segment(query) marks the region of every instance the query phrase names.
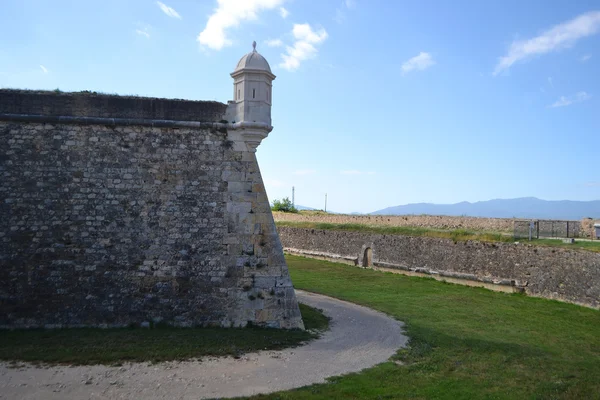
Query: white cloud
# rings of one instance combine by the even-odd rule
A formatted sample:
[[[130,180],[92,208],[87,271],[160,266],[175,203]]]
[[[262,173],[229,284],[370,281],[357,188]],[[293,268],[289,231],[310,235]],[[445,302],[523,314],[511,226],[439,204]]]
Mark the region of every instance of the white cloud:
[[[170,17],[180,19],[182,18],[179,13],[172,8],[163,3],[159,1],[155,2],[165,14]]]
[[[292,71],[298,68],[301,62],[316,56],[317,50],[315,46],[323,42],[328,36],[327,32],[322,27],[319,31],[314,31],[309,24],[294,24],[292,33],[296,41],[293,46],[286,46],[286,53],[282,55],[283,60],[280,64],[281,67],[289,71]]]
[[[579,39],[596,34],[600,29],[600,11],[592,11],[581,15],[564,23],[555,26],[544,32],[540,35],[530,39],[514,41],[511,45],[506,55],[500,58],[492,75],[496,75],[512,66],[516,62],[528,59],[536,55],[540,55],[560,50],[574,45]]]
[[[279,11],[282,18],[286,19],[290,14],[290,12],[286,9],[284,7],[280,7]]]
[[[198,35],[197,39],[200,44],[214,50],[220,50],[224,47],[229,46],[233,43],[227,36],[226,31],[230,28],[238,27],[242,21],[251,20],[257,20],[259,11],[274,9],[280,6],[284,0],[217,0],[218,5],[214,12],[209,18],[203,31]]]
[[[549,106],[551,108],[561,107],[568,106],[572,104],[582,102],[590,99],[592,96],[584,91],[582,91],[572,96],[561,96],[556,102]]]
[[[336,13],[334,17],[333,18],[336,23],[341,24],[345,21],[346,17],[346,16],[343,10],[339,8],[337,10],[336,8]]]
[[[297,170],[293,173],[296,175],[300,175],[301,176],[306,175],[315,174],[317,171],[313,169],[305,169],[301,170]]]
[[[585,185],[585,186],[592,187],[600,187],[600,182],[587,182]]]
[[[583,55],[580,59],[581,62],[585,62],[591,59],[592,57],[592,55],[590,54],[585,54],[587,55]]]
[[[336,12],[333,18],[336,23],[341,24],[346,20],[346,15],[345,10],[350,9],[354,9],[356,6],[356,1],[354,0],[344,0],[342,6],[338,8],[336,8]]]
[[[410,59],[403,64],[401,68],[403,75],[407,73],[414,70],[424,70],[434,65],[435,62],[430,54],[426,52],[420,52],[418,55]]]
[[[265,42],[267,46],[272,47],[279,47],[283,46],[283,41],[280,39],[270,39]]]
[[[351,170],[343,170],[339,172],[343,175],[374,175],[375,173],[376,172],[370,171]]]
[[[148,31],[148,28],[144,28],[142,29],[136,29],[136,31],[135,32],[139,35],[147,37],[145,38],[150,38],[150,35]]]
[[[40,65],[40,68],[44,74],[47,74],[49,72],[47,68],[43,65]]]

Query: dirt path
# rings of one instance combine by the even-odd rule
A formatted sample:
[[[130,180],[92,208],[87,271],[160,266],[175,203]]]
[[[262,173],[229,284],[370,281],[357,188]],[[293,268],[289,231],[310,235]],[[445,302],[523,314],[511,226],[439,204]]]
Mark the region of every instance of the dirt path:
[[[12,369],[0,363],[0,399],[189,399],[245,396],[289,389],[322,382],[328,377],[359,371],[385,361],[401,347],[406,345],[407,339],[402,332],[402,323],[373,310],[321,295],[297,291],[298,301],[319,308],[332,318],[331,329],[320,338],[301,347],[280,351],[267,351],[245,355],[240,360],[229,357],[186,362],[170,362],[153,365],[143,363],[126,365],[122,367],[90,366]]]

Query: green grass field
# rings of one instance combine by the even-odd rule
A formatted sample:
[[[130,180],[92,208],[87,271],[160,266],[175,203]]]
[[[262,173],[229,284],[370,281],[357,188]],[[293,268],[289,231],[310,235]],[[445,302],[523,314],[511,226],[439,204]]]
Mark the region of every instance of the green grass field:
[[[200,358],[206,356],[238,356],[249,352],[266,349],[272,350],[295,346],[317,337],[319,332],[328,328],[328,319],[320,311],[301,303],[300,307],[307,331],[252,328],[236,329],[212,328],[177,328],[162,326],[151,329],[135,328],[101,329],[88,328],[76,329],[0,331],[0,360],[8,361],[13,363],[26,362],[48,364],[69,364],[73,365],[94,364],[118,365],[124,362],[154,362]]]
[[[399,398],[422,399],[600,399],[600,311],[549,300],[494,292],[483,289],[449,284],[428,279],[385,273],[299,257],[287,256],[294,287],[328,295],[380,310],[406,323],[406,332],[410,338],[410,348],[399,352],[397,359],[404,365],[388,362],[359,373],[333,379],[328,383],[256,398],[281,399],[394,399]]]
[[[425,278],[409,277],[294,256],[287,257],[295,288],[321,293],[380,310],[406,323],[406,332],[410,339],[410,347],[399,351],[394,360],[357,373],[331,379],[326,383],[254,398],[267,399],[585,399],[600,399],[600,311],[569,304],[515,294],[510,295],[471,287],[449,284]],[[200,358],[209,355],[237,355],[264,348],[275,349],[296,345],[315,336],[310,332],[257,329],[184,329],[159,327],[152,329],[84,329],[13,331],[0,331],[0,360],[16,362],[25,361],[49,364],[118,364],[129,361],[158,361]],[[303,305],[301,308],[307,329],[326,329],[329,320],[316,310]]]
[[[586,250],[596,252],[600,252],[600,241],[579,240],[575,239],[575,243],[571,244],[564,243],[559,239],[535,239],[530,242],[536,245],[554,247],[573,249]],[[530,243],[525,241],[521,241],[524,243]]]
[[[300,228],[331,230],[354,231],[368,233],[415,236],[419,236],[443,238],[459,241],[475,240],[487,242],[500,242],[513,243],[516,241],[535,245],[565,248],[570,249],[600,252],[600,241],[585,241],[577,240],[572,244],[563,243],[562,239],[536,239],[530,242],[525,239],[515,240],[511,234],[502,233],[471,231],[463,229],[448,230],[403,226],[370,225],[347,223],[343,224],[311,222],[279,221],[275,225]]]

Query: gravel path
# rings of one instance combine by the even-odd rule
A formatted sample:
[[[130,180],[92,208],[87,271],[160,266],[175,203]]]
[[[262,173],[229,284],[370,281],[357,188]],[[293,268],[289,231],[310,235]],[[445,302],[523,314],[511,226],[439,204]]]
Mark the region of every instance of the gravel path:
[[[145,363],[127,364],[122,367],[90,366],[40,368],[31,366],[21,369],[8,368],[6,364],[0,364],[0,399],[190,399],[244,396],[290,389],[324,381],[328,377],[359,371],[385,361],[408,342],[402,331],[402,323],[376,311],[350,303],[320,295],[297,291],[298,301],[321,309],[332,318],[331,329],[320,338],[301,347],[280,351],[265,351],[246,355],[239,359],[228,357],[185,362],[169,362],[153,365]]]

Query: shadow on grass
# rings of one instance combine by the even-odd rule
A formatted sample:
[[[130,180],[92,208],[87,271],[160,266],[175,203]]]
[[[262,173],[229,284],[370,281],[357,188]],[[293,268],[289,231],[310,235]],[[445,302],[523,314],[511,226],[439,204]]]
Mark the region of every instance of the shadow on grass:
[[[0,360],[12,362],[16,361],[33,363],[87,365],[99,364],[118,365],[124,362],[157,362],[177,360],[198,359],[207,356],[239,356],[246,353],[262,350],[276,350],[300,345],[319,336],[319,332],[328,328],[328,319],[320,311],[305,305],[300,305],[307,330],[284,330],[254,327],[242,328],[180,328],[160,326],[151,329],[135,328],[118,328],[112,329],[82,328],[47,330],[41,329],[0,331]]]

